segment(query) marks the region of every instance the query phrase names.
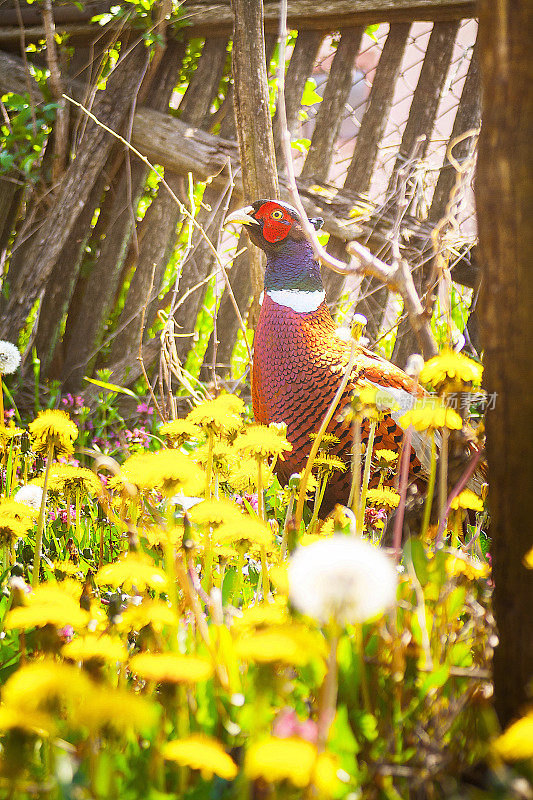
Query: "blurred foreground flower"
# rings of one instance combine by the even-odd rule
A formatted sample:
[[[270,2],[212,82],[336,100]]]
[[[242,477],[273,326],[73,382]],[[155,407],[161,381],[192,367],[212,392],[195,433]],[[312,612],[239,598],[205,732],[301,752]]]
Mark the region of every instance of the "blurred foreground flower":
[[[322,623],[328,623],[332,620],[340,624],[363,622],[381,613],[394,603],[397,577],[394,565],[383,552],[362,539],[343,535],[335,535],[324,540],[297,550],[289,564],[289,597],[298,610]]]
[[[122,468],[121,475],[125,480],[141,489],[151,490],[158,487],[166,494],[171,496],[180,490],[187,495],[194,495],[199,493],[203,490],[205,479],[203,471],[185,455],[175,450],[169,449],[162,449],[156,452],[149,452],[136,454],[127,459]]]
[[[116,562],[106,565],[99,570],[95,577],[96,584],[105,585],[111,585],[117,587],[122,585],[127,589],[134,586],[141,592],[147,587],[159,591],[164,591],[168,585],[167,577],[163,571],[155,566],[150,560],[129,552],[126,557]]]
[[[262,778],[269,783],[287,780],[297,787],[303,788],[312,783],[326,796],[333,795],[340,785],[337,776],[337,766],[332,756],[326,753],[318,754],[316,747],[308,741],[296,737],[284,738],[270,737],[254,744],[248,750],[245,762],[245,771],[251,779]]]
[[[217,740],[200,735],[195,735],[190,737],[169,742],[163,747],[163,758],[168,761],[172,761],[182,766],[186,766],[200,771],[204,780],[211,780],[215,774],[226,780],[232,780],[236,776],[238,771],[236,765]]]
[[[420,372],[420,381],[432,385],[439,394],[443,391],[450,392],[458,392],[473,383],[480,383],[483,370],[483,366],[462,354],[446,350],[428,361]]]
[[[187,683],[191,684],[206,680],[212,675],[213,671],[212,663],[199,657],[169,653],[147,653],[134,655],[130,662],[130,668],[132,672],[147,680],[166,683]]]
[[[531,712],[515,722],[500,736],[494,742],[493,748],[500,757],[506,760],[513,761],[529,759],[533,759],[533,712]]]

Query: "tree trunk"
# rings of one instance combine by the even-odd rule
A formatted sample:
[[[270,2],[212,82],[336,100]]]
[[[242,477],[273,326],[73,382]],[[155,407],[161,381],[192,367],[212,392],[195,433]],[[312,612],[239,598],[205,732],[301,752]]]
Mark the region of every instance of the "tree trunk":
[[[252,3],[247,0],[232,0],[231,4],[234,15],[232,62],[234,82],[234,107],[242,170],[245,202],[252,202],[261,198],[278,198],[279,194],[272,127],[270,113],[266,66],[262,0]],[[262,254],[258,248],[250,244],[250,257],[253,293],[256,299],[262,290],[263,280]],[[257,307],[252,317],[256,317]]]
[[[533,165],[531,143],[533,124],[533,60],[530,53],[533,36],[533,6],[529,0],[479,0],[480,21],[479,36],[483,105],[483,124],[480,141],[476,191],[483,276],[480,312],[485,353],[485,389],[496,394],[495,408],[487,412],[486,423],[489,470],[494,603],[500,642],[494,657],[495,704],[501,723],[505,725],[523,711],[533,673],[533,616],[530,611],[533,592],[533,571],[525,568],[523,558],[532,545],[533,497],[533,360],[531,350],[533,339],[533,271],[531,267],[533,248]]]

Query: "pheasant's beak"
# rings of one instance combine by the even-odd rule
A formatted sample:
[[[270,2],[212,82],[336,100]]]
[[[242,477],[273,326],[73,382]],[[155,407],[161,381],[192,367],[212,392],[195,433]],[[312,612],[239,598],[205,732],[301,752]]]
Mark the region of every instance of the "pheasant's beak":
[[[241,209],[237,209],[227,216],[224,222],[224,227],[230,224],[257,225],[261,224],[251,215],[254,211],[254,209],[251,205]]]

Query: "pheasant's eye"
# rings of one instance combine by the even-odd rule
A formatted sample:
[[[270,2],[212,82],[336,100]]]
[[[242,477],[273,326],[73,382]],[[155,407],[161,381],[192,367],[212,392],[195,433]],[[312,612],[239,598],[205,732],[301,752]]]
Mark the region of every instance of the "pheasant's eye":
[[[271,212],[271,218],[275,220],[281,220],[284,216],[283,212],[281,210],[277,209]]]

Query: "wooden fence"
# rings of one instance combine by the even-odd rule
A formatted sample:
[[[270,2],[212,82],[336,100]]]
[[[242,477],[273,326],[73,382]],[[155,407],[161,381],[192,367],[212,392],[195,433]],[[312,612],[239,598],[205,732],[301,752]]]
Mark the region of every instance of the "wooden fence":
[[[420,291],[429,291],[433,267],[432,231],[444,215],[458,174],[445,157],[448,143],[457,140],[453,153],[459,164],[470,160],[476,137],[460,138],[480,125],[479,80],[475,44],[477,31],[473,3],[454,0],[332,0],[324,4],[301,0],[289,1],[289,26],[297,32],[285,78],[288,127],[304,153],[295,152],[300,192],[308,211],[324,218],[331,253],[347,261],[344,243],[356,237],[386,261],[392,228],[397,220],[398,187],[406,187],[410,205],[402,220],[402,247],[412,266]],[[23,226],[24,244],[15,244],[8,275],[12,296],[1,320],[2,336],[15,336],[25,313],[39,297],[41,310],[35,325],[35,343],[46,373],[60,378],[67,387],[78,387],[89,370],[105,364],[113,369],[112,381],[130,383],[140,374],[137,359],[141,308],[147,327],[173,299],[181,335],[176,340],[176,355],[185,361],[207,280],[217,266],[203,240],[195,238],[183,267],[177,297],[171,289],[160,299],[166,266],[183,220],[171,196],[160,187],[139,226],[134,225],[136,203],[144,188],[148,170],[113,141],[106,141],[107,150],[86,167],[95,171],[82,202],[57,208],[73,216],[63,238],[35,276],[35,260],[52,238],[52,227],[26,262],[28,229]],[[242,193],[233,113],[230,52],[232,19],[229,2],[184,2],[188,24],[177,39],[169,38],[149,94],[137,103],[134,116],[129,116],[126,92],[135,90],[130,76],[118,74],[106,91],[112,99],[92,109],[101,121],[130,135],[132,144],[153,162],[164,167],[166,181],[179,197],[186,200],[188,172],[198,181],[208,181],[198,219],[216,243],[227,204],[229,162],[236,180],[232,202]],[[103,34],[89,18],[111,4],[92,2],[76,14],[72,6],[56,7],[56,28],[70,33],[76,52],[69,73],[69,91],[85,103],[94,80],[92,66]],[[9,2],[0,9],[0,91],[26,91],[29,81],[20,54],[21,24]],[[452,275],[464,285],[477,288],[474,211],[467,181],[456,198],[463,245]],[[378,338],[390,320],[388,290],[367,278],[358,288],[355,311],[366,314],[371,341]],[[225,293],[218,309],[216,361],[219,371],[226,372],[239,328],[234,310]],[[244,316],[251,296],[250,271],[246,252],[235,259],[229,276],[240,311]],[[6,220],[16,217],[23,196],[17,183],[0,181],[0,206]],[[264,2],[268,70],[276,43],[278,2]],[[34,6],[22,6],[24,42],[37,41],[44,33]],[[414,346],[407,323],[400,322],[394,358],[400,363]],[[328,298],[333,305],[346,288],[339,276],[326,275]],[[158,338],[144,341],[143,356],[148,367],[158,359]],[[301,101],[312,77],[323,100],[304,107]],[[85,134],[86,119],[73,113],[72,137],[75,144]],[[129,285],[120,314],[112,316],[126,279]],[[284,184],[277,127],[273,120],[282,193]],[[182,98],[174,92],[186,68],[189,79]],[[8,255],[10,246],[0,224],[0,247]],[[214,344],[210,340],[204,363],[214,361]]]

